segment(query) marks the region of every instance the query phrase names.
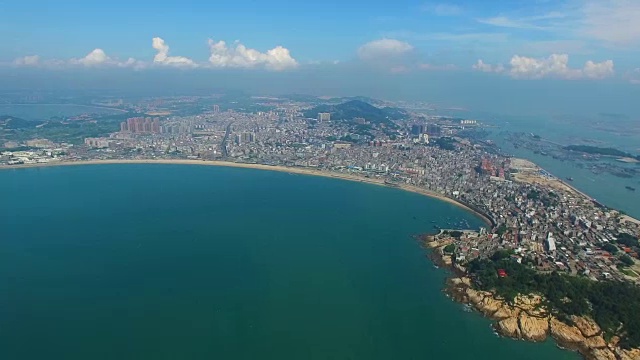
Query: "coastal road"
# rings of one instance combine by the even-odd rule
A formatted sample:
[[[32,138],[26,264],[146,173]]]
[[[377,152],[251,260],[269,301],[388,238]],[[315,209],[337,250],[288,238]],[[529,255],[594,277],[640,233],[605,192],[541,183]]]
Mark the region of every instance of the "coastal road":
[[[225,158],[228,157],[227,144],[228,138],[230,134],[232,123],[232,122],[227,125],[225,134],[221,144],[223,155]]]

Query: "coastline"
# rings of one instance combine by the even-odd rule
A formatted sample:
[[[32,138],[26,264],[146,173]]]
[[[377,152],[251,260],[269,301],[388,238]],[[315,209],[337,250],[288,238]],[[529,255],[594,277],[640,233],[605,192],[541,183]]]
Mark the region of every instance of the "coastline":
[[[541,342],[550,337],[554,340],[559,348],[577,352],[586,360],[632,360],[640,358],[640,349],[622,349],[619,344],[620,339],[617,335],[608,340],[604,333],[594,320],[588,317],[572,315],[568,320],[561,320],[551,311],[545,307],[543,297],[537,294],[519,294],[511,303],[491,292],[474,289],[474,282],[468,275],[465,268],[453,262],[451,256],[445,253],[443,248],[451,242],[436,239],[436,235],[418,235],[417,239],[429,250],[427,257],[438,267],[444,267],[449,274],[443,291],[453,300],[474,309],[484,316],[493,321],[492,327],[497,334],[513,339],[534,342]]]
[[[117,159],[113,160],[99,160],[65,161],[43,163],[0,166],[0,170],[50,167],[59,166],[100,165],[115,164],[158,164],[214,166],[251,169],[284,172],[303,175],[318,176],[382,186],[386,186],[384,180],[380,179],[366,178],[350,174],[345,174],[306,168],[298,167],[274,166],[261,164],[239,163],[226,161],[210,160],[166,159],[141,159],[137,160],[133,159]],[[459,207],[477,216],[486,224],[491,227],[493,222],[484,214],[456,200],[435,192],[411,185],[399,184],[395,188],[440,200]]]
[[[1,105],[14,106],[63,106],[68,105],[81,107],[96,108],[112,110],[123,113],[127,113],[129,111],[117,108],[101,105],[76,104],[74,103],[38,103],[34,104],[28,103],[11,103],[9,104],[3,104]]]

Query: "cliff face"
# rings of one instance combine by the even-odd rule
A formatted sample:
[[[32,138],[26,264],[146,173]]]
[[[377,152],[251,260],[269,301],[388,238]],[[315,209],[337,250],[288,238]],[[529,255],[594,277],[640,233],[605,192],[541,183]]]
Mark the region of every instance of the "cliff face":
[[[549,322],[547,318],[541,318],[529,315],[527,312],[524,311],[519,314],[518,323],[523,335],[524,339],[531,341],[545,341],[549,328]]]
[[[578,351],[589,360],[640,360],[640,349],[626,350],[617,347],[618,338],[616,336],[609,344],[604,340],[600,327],[591,319],[584,317],[574,316],[570,318],[571,325],[563,322],[551,315],[543,305],[543,299],[540,295],[517,296],[512,305],[501,299],[496,299],[492,293],[471,289],[471,279],[465,277],[450,279],[448,283],[448,291],[456,300],[471,304],[479,311],[489,317],[498,321],[495,327],[498,332],[504,336],[531,341],[544,341],[549,334],[562,346]]]

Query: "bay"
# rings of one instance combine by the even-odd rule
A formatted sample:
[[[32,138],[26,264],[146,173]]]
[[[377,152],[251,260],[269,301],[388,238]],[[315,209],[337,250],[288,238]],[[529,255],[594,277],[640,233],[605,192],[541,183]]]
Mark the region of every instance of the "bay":
[[[443,226],[448,222],[466,220],[474,227],[483,226],[479,218],[453,205],[396,189],[324,178],[248,169],[149,164],[35,168],[0,171],[0,358],[5,359],[328,359],[578,359],[577,354],[557,349],[552,341],[536,344],[495,337],[488,320],[476,313],[465,313],[462,306],[449,300],[442,291],[447,272],[433,267],[422,248],[410,235],[431,230],[434,223]]]
[[[84,114],[117,114],[125,111],[118,109],[104,107],[84,105],[74,104],[0,104],[0,115],[9,115],[27,120],[38,121],[48,120],[53,117],[69,117]]]

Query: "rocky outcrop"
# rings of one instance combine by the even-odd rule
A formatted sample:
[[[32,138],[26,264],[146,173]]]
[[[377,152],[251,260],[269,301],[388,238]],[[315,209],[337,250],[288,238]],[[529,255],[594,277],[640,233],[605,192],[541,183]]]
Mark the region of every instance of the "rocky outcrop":
[[[607,346],[606,342],[602,336],[598,335],[584,339],[586,340],[583,342],[583,346],[587,348],[593,349],[596,348],[606,348]]]
[[[560,343],[566,346],[567,345],[573,348],[581,344],[586,340],[578,328],[573,326],[568,325],[560,321],[553,316],[550,320],[550,331],[553,337],[557,339]]]
[[[495,319],[500,320],[508,318],[517,318],[521,310],[518,308],[505,304],[491,316]]]
[[[623,349],[617,348],[615,352],[617,356],[618,356],[620,360],[636,360],[640,359],[640,349],[625,350]]]
[[[496,300],[491,296],[484,296],[484,298],[476,305],[478,309],[484,313],[485,315],[490,316],[497,312],[501,308],[505,305],[503,301]]]
[[[502,334],[509,337],[517,338],[521,338],[521,332],[518,323],[518,318],[513,317],[500,320],[497,324],[497,330]]]
[[[544,341],[549,334],[562,346],[579,351],[587,360],[640,360],[640,349],[628,350],[621,349],[618,345],[619,337],[614,336],[608,344],[603,337],[601,328],[591,318],[576,316],[572,316],[567,324],[554,317],[549,315],[549,311],[543,306],[543,299],[540,295],[517,296],[512,303],[496,297],[491,292],[473,290],[471,280],[467,277],[461,277],[448,280],[448,291],[455,299],[472,305],[479,311],[491,318],[497,320],[495,327],[498,332],[504,336],[531,341]]]
[[[588,353],[584,354],[587,359],[600,360],[617,360],[617,359],[614,353],[610,350],[606,348],[600,349],[602,348],[597,348],[595,349],[591,349]]]
[[[546,339],[549,328],[549,322],[548,318],[542,318],[536,317],[529,315],[526,311],[522,311],[518,318],[518,322],[523,338],[530,341],[543,341]]]
[[[592,320],[588,318],[584,317],[576,316],[575,315],[570,318],[574,325],[574,326],[578,328],[585,337],[590,337],[601,334],[601,330],[599,326]]]

